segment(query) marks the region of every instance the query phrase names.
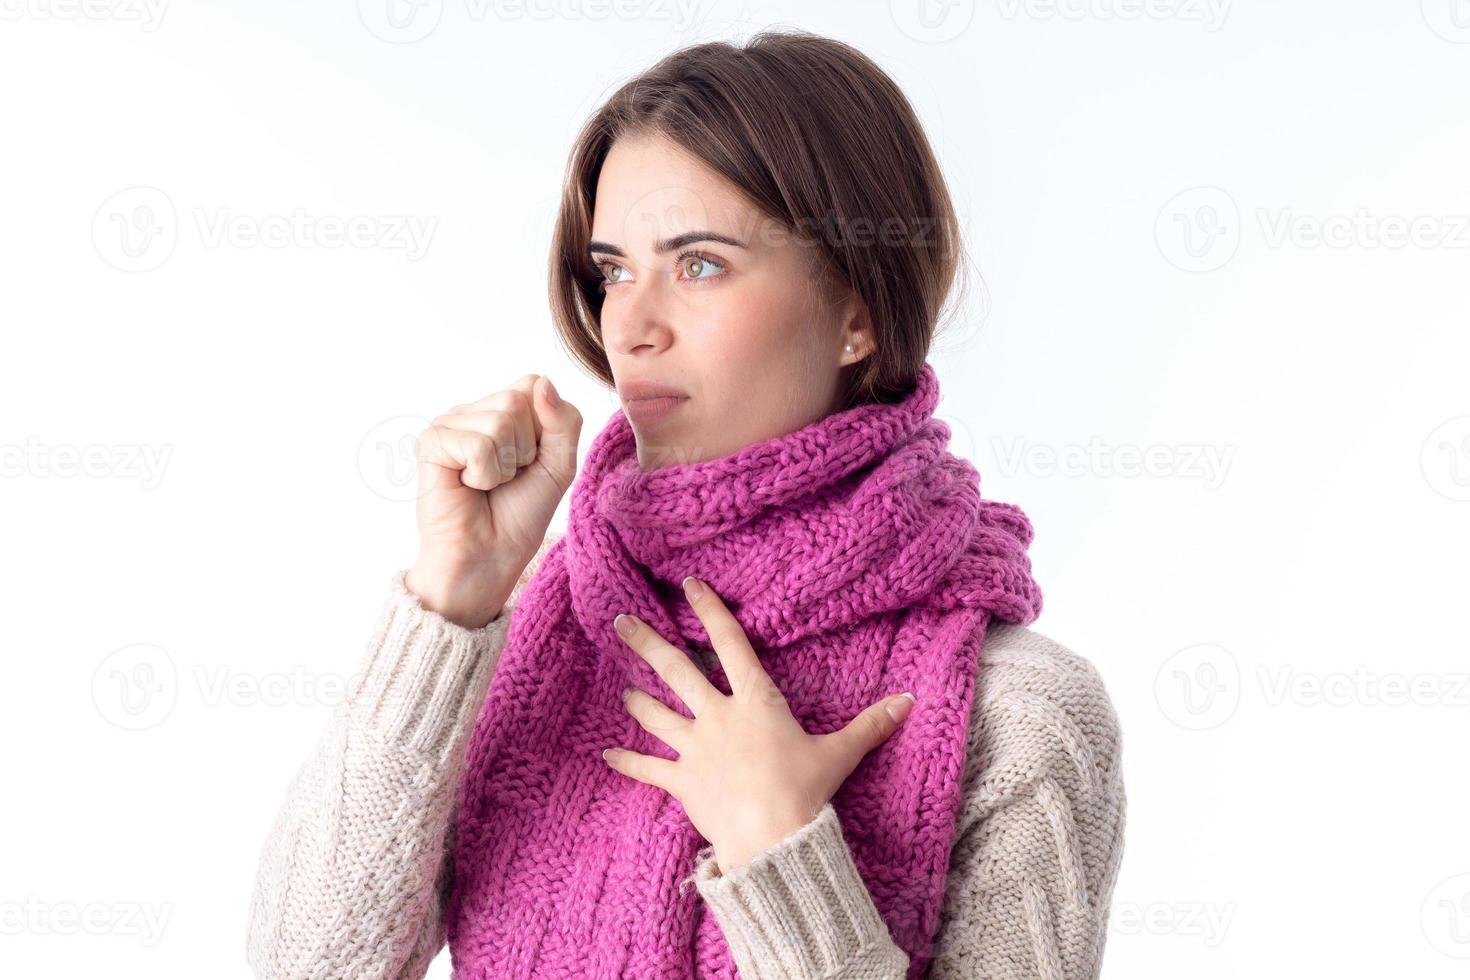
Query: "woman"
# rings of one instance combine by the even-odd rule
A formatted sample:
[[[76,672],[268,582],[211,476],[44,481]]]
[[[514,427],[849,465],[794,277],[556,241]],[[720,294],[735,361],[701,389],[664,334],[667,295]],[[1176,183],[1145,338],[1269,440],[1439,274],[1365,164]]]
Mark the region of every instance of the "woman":
[[[981,498],[974,466],[949,453],[928,346],[959,265],[958,226],[934,155],[907,101],[875,64],[845,44],[800,32],[771,32],[742,47],[707,43],[675,53],[618,91],[584,128],[574,148],[553,247],[550,289],[560,332],[573,354],[621,397],[577,473],[581,415],[540,375],[439,416],[420,438],[419,559],[395,578],[363,673],[291,789],[263,853],[252,909],[248,956],[259,977],[421,977],[447,941],[457,977],[626,976],[1086,978],[1097,975],[1122,844],[1124,805],[1118,721],[1095,669],[1028,626],[1041,609],[1026,553],[1032,528],[1019,508]],[[573,490],[566,534],[547,531],[566,490]]]

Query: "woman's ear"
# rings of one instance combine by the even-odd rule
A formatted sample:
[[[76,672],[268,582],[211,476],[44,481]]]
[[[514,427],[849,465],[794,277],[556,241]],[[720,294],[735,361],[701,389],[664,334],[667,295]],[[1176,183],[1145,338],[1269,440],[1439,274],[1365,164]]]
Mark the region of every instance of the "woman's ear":
[[[859,362],[871,354],[875,347],[874,333],[866,303],[855,290],[850,290],[842,302],[840,319],[841,329],[841,341],[839,353],[839,365],[845,366]]]

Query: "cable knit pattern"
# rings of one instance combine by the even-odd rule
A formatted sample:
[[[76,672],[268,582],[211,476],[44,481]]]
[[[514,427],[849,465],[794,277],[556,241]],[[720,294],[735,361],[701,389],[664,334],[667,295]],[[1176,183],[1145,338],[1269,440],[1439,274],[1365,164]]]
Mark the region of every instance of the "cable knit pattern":
[[[499,617],[481,629],[467,630],[424,608],[403,582],[407,569],[395,572],[364,664],[313,753],[294,776],[262,852],[250,910],[247,958],[257,977],[301,980],[422,978],[445,941],[441,910],[452,867],[453,821],[465,743],[504,644],[511,613],[533,570],[555,539],[545,539]]]
[[[1108,906],[1122,851],[1124,802],[1118,722],[1099,676],[1087,661],[1022,625],[994,621],[969,635],[970,656],[953,658],[974,672],[958,686],[972,690],[958,740],[956,808],[941,851],[941,900],[928,941],[904,946],[875,898],[890,879],[860,872],[865,823],[875,810],[842,810],[841,793],[806,825],[728,874],[721,874],[709,850],[676,851],[663,873],[679,883],[667,906],[651,905],[625,917],[625,927],[666,923],[692,883],[697,893],[695,948],[708,949],[711,933],[728,952],[730,977],[997,977],[1001,979],[1092,980],[1101,966]],[[422,608],[396,573],[360,679],[334,714],[317,750],[296,774],[262,851],[251,908],[246,955],[258,977],[374,977],[421,980],[453,929],[453,896],[466,851],[457,844],[469,771],[467,748],[479,705],[494,711],[490,692],[518,619],[527,590],[558,579],[548,571],[570,543],[554,533],[546,538],[499,619],[478,630],[465,630]],[[513,967],[487,976],[652,976],[649,960],[632,957],[591,962],[582,975]],[[483,915],[477,926],[533,959],[539,938],[504,913]],[[674,610],[660,632],[688,643],[714,681],[717,662]],[[553,869],[589,858],[575,848],[546,862]],[[873,585],[859,591],[874,601],[893,601],[893,590]],[[836,607],[818,599],[803,607],[806,619]],[[658,823],[646,845],[675,832],[676,824]],[[534,766],[518,775],[544,794]],[[659,691],[652,673],[636,678],[647,691]],[[760,623],[779,624],[779,610],[760,614]],[[486,849],[488,861],[502,860],[507,850]],[[752,612],[760,613],[760,596],[746,595]],[[686,820],[676,806],[659,812]],[[586,814],[594,826],[608,814]],[[720,590],[717,574],[700,570]]]
[[[905,953],[910,978],[924,974],[939,921],[958,809],[976,664],[991,619],[1030,623],[1042,605],[1026,552],[1033,530],[1019,507],[982,498],[976,467],[948,451],[950,428],[933,415],[941,394],[935,369],[925,363],[910,390],[895,402],[862,404],[716,459],[644,469],[632,425],[618,409],[593,441],[574,486],[567,534],[546,556],[519,603],[490,691],[467,750],[446,936],[458,980],[522,977],[734,978],[738,967],[723,931],[693,891],[678,887],[706,842],[672,793],[614,771],[600,756],[608,745],[673,760],[675,750],[628,715],[619,693],[632,684],[689,718],[689,707],[611,627],[618,612],[634,613],[681,649],[709,647],[709,636],[678,585],[686,574],[699,576],[725,601],[797,721],[812,735],[836,731],[881,697],[911,690],[918,699],[900,730],[865,756],[831,798],[854,863],[892,940]],[[717,657],[699,657],[716,690],[732,690]]]
[[[260,980],[421,980],[446,941],[442,910],[452,873],[453,791],[469,722],[432,691],[475,690],[489,681],[518,598],[514,595],[499,619],[480,630],[465,630],[426,610],[406,591],[397,572],[369,648],[363,681],[334,715],[315,752],[292,782],[260,856],[247,940],[247,960]],[[1119,724],[1102,680],[1088,661],[1027,627],[996,623],[989,631],[977,674],[963,779],[964,799],[949,863],[942,921],[928,975],[936,980],[1096,980],[1104,951],[1109,903],[1122,856],[1125,809]],[[726,936],[744,978],[903,978],[907,960],[880,926],[830,805],[809,825],[724,877],[706,852],[691,877]],[[442,745],[442,762],[424,757],[405,728],[375,732],[364,723],[376,713],[368,690],[409,690],[408,677],[424,683],[426,710],[417,718],[417,742]],[[522,588],[560,534],[551,533],[521,580]]]

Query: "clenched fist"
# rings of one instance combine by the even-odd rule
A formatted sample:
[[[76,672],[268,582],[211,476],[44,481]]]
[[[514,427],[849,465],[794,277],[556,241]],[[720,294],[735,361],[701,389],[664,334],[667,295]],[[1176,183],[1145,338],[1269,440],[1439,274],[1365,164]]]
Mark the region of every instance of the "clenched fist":
[[[467,628],[480,628],[498,616],[515,585],[542,542],[558,504],[575,479],[582,415],[572,404],[561,399],[547,377],[529,373],[510,386],[471,403],[457,405],[434,419],[416,441],[418,491],[416,513],[420,542],[419,554],[404,583],[424,606]]]

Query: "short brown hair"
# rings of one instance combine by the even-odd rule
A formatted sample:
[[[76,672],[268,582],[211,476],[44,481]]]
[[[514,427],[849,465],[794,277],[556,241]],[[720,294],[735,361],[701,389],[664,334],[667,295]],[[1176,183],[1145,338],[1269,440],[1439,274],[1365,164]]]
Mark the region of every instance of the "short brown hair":
[[[598,175],[614,140],[625,135],[660,135],[676,143],[733,184],[760,209],[815,247],[818,266],[837,282],[853,287],[867,305],[877,349],[844,372],[844,406],[894,399],[911,390],[928,353],[963,255],[958,222],[936,157],[911,105],[892,79],[868,57],[846,43],[796,29],[782,28],[758,32],[743,46],[711,41],[677,50],[619,88],[584,125],[571,150],[551,247],[549,291],[557,332],[571,354],[609,387],[615,383],[601,339],[599,273],[587,255]]]

